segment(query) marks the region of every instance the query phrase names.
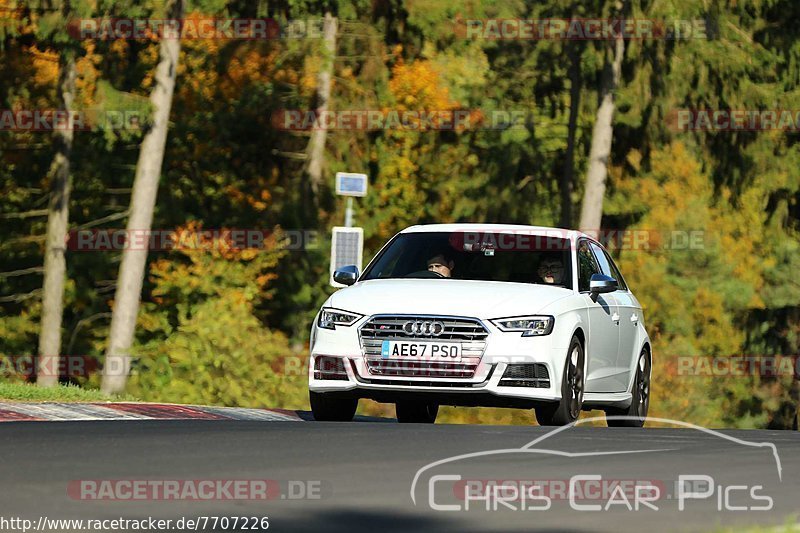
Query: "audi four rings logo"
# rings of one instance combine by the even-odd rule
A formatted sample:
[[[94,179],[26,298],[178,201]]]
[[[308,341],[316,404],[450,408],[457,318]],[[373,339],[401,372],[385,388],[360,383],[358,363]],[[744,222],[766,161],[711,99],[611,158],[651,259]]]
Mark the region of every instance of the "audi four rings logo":
[[[438,321],[408,321],[403,326],[403,331],[408,335],[437,336],[441,335],[444,331],[445,327],[443,323]]]

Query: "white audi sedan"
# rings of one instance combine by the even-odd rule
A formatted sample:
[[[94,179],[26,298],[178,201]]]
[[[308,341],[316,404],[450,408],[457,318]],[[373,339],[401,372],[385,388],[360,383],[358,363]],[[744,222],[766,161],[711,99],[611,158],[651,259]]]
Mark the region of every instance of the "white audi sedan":
[[[533,408],[540,425],[565,425],[577,420],[581,410],[605,409],[609,425],[643,426],[649,406],[652,351],[639,303],[602,244],[581,232],[542,227],[484,224],[445,224],[411,226],[393,237],[360,274],[354,265],[337,270],[333,278],[346,287],[334,293],[323,305],[312,326],[310,344],[309,385],[311,406],[315,420],[338,421],[352,420],[360,398],[395,404],[398,422],[434,423],[440,405]]]

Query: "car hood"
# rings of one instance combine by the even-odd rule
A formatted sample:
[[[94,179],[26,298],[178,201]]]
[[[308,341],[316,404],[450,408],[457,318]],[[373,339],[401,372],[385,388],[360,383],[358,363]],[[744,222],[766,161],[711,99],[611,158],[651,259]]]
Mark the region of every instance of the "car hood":
[[[387,279],[363,281],[334,293],[328,301],[328,306],[367,315],[378,314],[438,314],[456,316],[470,316],[489,319],[500,317],[535,314],[554,302],[574,294],[570,290],[560,287],[520,283],[441,279]]]

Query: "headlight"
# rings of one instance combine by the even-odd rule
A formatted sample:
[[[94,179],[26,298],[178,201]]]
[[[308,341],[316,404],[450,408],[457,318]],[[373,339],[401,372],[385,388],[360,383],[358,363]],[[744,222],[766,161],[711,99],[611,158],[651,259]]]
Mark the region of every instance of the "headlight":
[[[520,316],[518,317],[510,317],[489,320],[502,331],[507,332],[522,332],[522,337],[539,336],[547,335],[552,332],[554,324],[554,316]]]
[[[336,325],[345,326],[349,326],[359,320],[363,315],[332,308],[323,308],[319,314],[318,323],[318,327],[331,330],[334,330]]]

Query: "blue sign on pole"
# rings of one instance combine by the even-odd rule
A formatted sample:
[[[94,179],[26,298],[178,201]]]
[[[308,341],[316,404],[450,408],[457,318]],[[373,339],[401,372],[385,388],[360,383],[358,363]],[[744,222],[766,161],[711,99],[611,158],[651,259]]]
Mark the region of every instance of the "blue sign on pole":
[[[368,185],[368,179],[366,174],[356,173],[337,172],[336,177],[336,194],[344,196],[366,196]]]

